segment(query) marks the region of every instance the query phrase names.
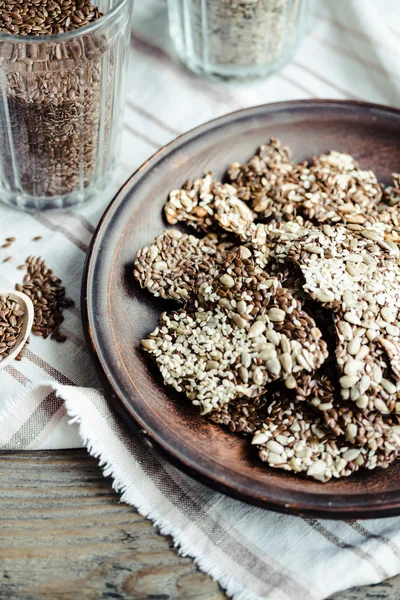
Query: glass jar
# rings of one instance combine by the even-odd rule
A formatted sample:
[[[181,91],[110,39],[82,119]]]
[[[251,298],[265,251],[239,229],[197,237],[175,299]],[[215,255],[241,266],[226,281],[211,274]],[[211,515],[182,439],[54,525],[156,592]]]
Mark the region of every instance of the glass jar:
[[[110,179],[116,159],[121,127],[127,54],[130,37],[130,25],[133,0],[99,0],[95,3],[104,16],[83,27],[57,35],[23,36],[0,33],[0,199],[22,209],[41,210],[49,208],[62,208],[80,203],[99,193]]]
[[[305,31],[305,19],[307,11],[307,0],[168,0],[169,12],[170,32],[180,59],[193,71],[215,77],[226,79],[259,77],[268,75],[280,69],[291,59]]]

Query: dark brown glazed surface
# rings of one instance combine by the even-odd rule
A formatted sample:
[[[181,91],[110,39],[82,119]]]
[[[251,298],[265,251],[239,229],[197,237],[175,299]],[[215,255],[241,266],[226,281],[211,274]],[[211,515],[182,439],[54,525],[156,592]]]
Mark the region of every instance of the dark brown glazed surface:
[[[199,416],[184,398],[164,387],[157,370],[139,348],[141,339],[154,329],[159,313],[170,306],[139,289],[132,278],[132,266],[137,248],[149,244],[166,226],[162,216],[162,208],[170,190],[180,186],[186,179],[197,177],[211,169],[220,177],[231,161],[248,159],[259,145],[272,137],[278,137],[293,149],[295,160],[302,160],[331,149],[351,153],[359,160],[363,168],[372,168],[383,182],[389,182],[391,172],[400,169],[400,111],[380,106],[354,102],[318,101],[311,100],[274,104],[244,110],[221,118],[191,131],[162,149],[140,168],[120,191],[107,210],[96,232],[88,258],[82,291],[82,303],[86,335],[96,366],[113,403],[133,426],[143,430],[148,441],[165,453],[176,464],[197,478],[221,491],[264,507],[301,514],[307,513],[335,518],[373,517],[400,514],[400,462],[385,470],[358,473],[350,478],[324,484],[299,478],[281,471],[267,468],[259,460],[247,441],[228,433]]]

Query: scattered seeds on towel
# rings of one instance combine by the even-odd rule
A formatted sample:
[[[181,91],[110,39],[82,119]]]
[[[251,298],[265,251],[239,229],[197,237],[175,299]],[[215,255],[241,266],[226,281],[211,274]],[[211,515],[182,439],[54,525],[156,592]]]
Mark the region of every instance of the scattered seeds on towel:
[[[47,267],[45,260],[40,257],[29,256],[26,261],[25,267],[27,271],[23,279],[23,283],[15,286],[16,290],[24,293],[29,296],[33,303],[34,307],[34,324],[32,330],[33,335],[41,336],[45,339],[50,336],[54,340],[61,343],[66,342],[66,336],[60,330],[61,325],[64,320],[63,310],[74,305],[73,301],[66,297],[65,287],[61,285],[62,281],[54,275],[52,270]]]

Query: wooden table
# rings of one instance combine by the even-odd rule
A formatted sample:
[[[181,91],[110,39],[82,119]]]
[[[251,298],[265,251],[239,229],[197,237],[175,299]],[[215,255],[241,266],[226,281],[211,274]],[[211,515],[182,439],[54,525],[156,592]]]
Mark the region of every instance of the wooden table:
[[[198,570],[191,559],[179,557],[170,538],[160,535],[152,525],[131,507],[120,503],[109,478],[104,478],[96,462],[83,450],[43,452],[0,452],[1,511],[0,516],[0,600],[121,600],[126,599],[145,600],[167,600],[177,598],[188,600],[222,600],[226,597],[217,584]],[[380,585],[352,590],[335,595],[335,600],[363,600],[367,599],[396,600],[400,599],[400,576]]]

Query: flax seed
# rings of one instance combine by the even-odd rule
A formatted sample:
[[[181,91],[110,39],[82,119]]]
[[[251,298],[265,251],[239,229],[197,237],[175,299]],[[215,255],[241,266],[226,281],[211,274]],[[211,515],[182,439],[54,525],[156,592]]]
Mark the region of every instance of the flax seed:
[[[28,295],[32,300],[34,307],[34,325],[32,329],[34,335],[41,336],[46,339],[50,334],[53,339],[61,343],[66,340],[66,336],[60,332],[60,326],[64,319],[63,314],[64,309],[68,308],[74,305],[73,301],[66,297],[65,288],[61,285],[62,281],[53,274],[41,257],[35,257],[29,256],[24,267],[28,268],[28,272],[23,279],[23,284],[16,284],[16,289]],[[44,318],[44,311],[46,311],[47,318]]]

